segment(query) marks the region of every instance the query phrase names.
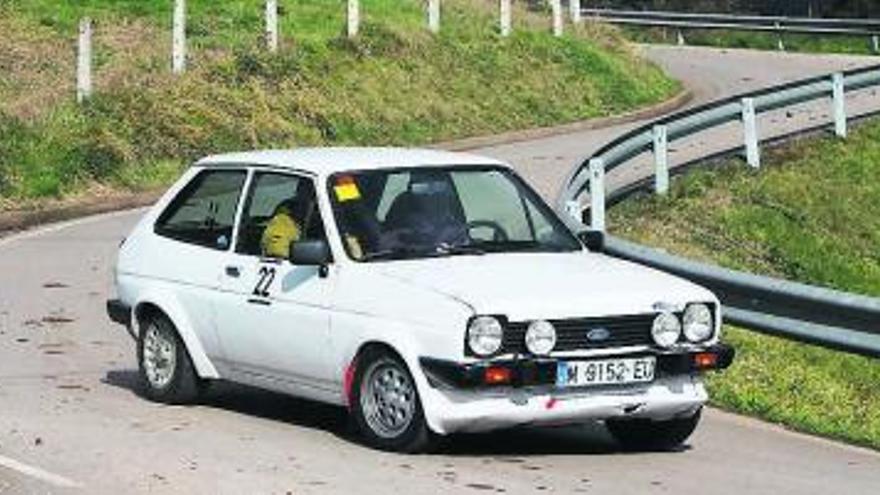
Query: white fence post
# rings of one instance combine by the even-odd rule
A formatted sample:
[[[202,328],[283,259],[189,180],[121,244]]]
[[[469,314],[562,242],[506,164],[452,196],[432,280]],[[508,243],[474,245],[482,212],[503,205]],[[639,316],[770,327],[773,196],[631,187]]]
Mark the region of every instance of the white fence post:
[[[553,22],[553,32],[554,36],[559,37],[563,36],[563,18],[561,0],[551,0],[551,6]]]
[[[569,4],[571,13],[572,22],[575,24],[580,23],[582,20],[581,0],[570,0]]]
[[[785,51],[786,49],[784,42],[783,35],[780,23],[776,21],[775,26],[777,37],[777,47],[778,51]]]
[[[267,49],[271,52],[277,52],[279,35],[278,28],[278,5],[277,0],[266,0],[265,8],[266,30],[265,34],[266,38]]]
[[[172,53],[172,69],[173,73],[177,74],[184,73],[186,66],[186,9],[185,0],[175,0],[173,16]]]
[[[845,82],[843,73],[835,73],[832,77],[832,89],[833,113],[835,125],[835,134],[839,137],[846,138],[847,134],[847,118],[845,102]]]
[[[754,168],[760,168],[760,154],[758,137],[757,116],[753,98],[743,98],[741,103],[742,107],[742,118],[744,129],[744,135],[747,163]]]
[[[81,19],[79,27],[77,69],[76,96],[77,102],[81,103],[92,95],[92,69],[91,65],[92,41],[92,22],[89,17]]]
[[[591,219],[591,230],[605,231],[605,196],[604,177],[605,173],[604,166],[604,161],[600,158],[595,158],[590,160],[589,164],[590,176]]]
[[[677,45],[679,46],[683,46],[687,43],[686,42],[685,38],[681,29],[677,29]]]
[[[880,52],[880,36],[876,35],[872,35],[871,42],[872,52],[876,54]]]
[[[438,33],[440,29],[440,21],[441,11],[440,0],[428,0],[428,10],[427,14],[428,18],[428,24],[429,30],[433,33]]]
[[[499,8],[500,14],[500,28],[501,36],[506,37],[510,35],[512,23],[512,13],[511,0],[499,0],[500,2]]]
[[[349,38],[356,37],[359,31],[360,15],[360,9],[359,0],[348,0],[347,5],[347,34]]]
[[[662,195],[667,194],[669,187],[668,149],[668,130],[666,125],[658,125],[653,128],[653,150],[655,166],[655,192]]]

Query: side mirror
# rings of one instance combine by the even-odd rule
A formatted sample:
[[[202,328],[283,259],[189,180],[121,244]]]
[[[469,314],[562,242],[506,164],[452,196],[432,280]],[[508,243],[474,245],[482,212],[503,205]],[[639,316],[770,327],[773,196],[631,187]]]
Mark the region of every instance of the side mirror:
[[[289,260],[293,265],[308,266],[319,266],[324,267],[332,261],[332,257],[328,243],[324,240],[309,240],[293,242],[290,251]]]
[[[595,252],[602,252],[605,247],[605,234],[603,231],[593,230],[586,230],[578,234],[579,239],[584,243],[588,250]]]

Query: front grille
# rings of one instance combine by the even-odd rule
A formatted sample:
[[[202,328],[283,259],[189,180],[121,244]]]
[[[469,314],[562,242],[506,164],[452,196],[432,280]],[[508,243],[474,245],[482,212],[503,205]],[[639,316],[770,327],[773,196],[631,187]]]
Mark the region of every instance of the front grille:
[[[557,343],[554,351],[590,350],[635,346],[646,346],[653,345],[651,334],[651,329],[655,314],[636,315],[558,320],[549,320],[555,326],[557,333]],[[503,353],[528,353],[524,341],[525,335],[529,322],[510,322],[507,327],[504,335],[503,348]],[[592,341],[587,338],[589,331],[602,327],[609,332],[609,338],[599,341]]]

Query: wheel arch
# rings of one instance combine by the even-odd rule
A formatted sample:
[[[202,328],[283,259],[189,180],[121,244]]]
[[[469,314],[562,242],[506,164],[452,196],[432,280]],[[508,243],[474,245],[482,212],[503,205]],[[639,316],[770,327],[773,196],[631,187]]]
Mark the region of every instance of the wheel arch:
[[[133,313],[134,319],[133,323],[138,339],[142,332],[143,322],[151,316],[161,316],[167,318],[172,324],[183,342],[187,352],[199,378],[216,379],[220,377],[215,367],[208,357],[200,341],[184,311],[179,305],[172,302],[153,298],[144,298],[134,306]]]

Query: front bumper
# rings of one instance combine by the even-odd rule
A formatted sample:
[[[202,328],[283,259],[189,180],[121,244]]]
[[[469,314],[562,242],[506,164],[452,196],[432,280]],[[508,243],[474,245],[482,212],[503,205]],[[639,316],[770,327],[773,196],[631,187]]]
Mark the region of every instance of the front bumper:
[[[131,307],[118,299],[111,299],[106,301],[106,308],[107,314],[110,320],[121,325],[125,326],[129,334],[134,338],[136,338],[133,331],[132,322],[132,316]]]
[[[434,431],[441,434],[457,432],[480,432],[516,426],[570,424],[615,418],[646,418],[664,420],[691,415],[709,399],[699,374],[703,370],[728,368],[734,356],[733,347],[719,345],[703,351],[717,354],[716,364],[710,368],[698,368],[694,363],[694,353],[659,355],[654,381],[646,384],[569,389],[556,388],[556,359],[526,359],[505,362],[513,372],[513,381],[510,385],[490,386],[482,384],[481,379],[486,368],[498,362],[461,364],[422,358],[420,363],[430,385],[423,395],[426,418]]]

